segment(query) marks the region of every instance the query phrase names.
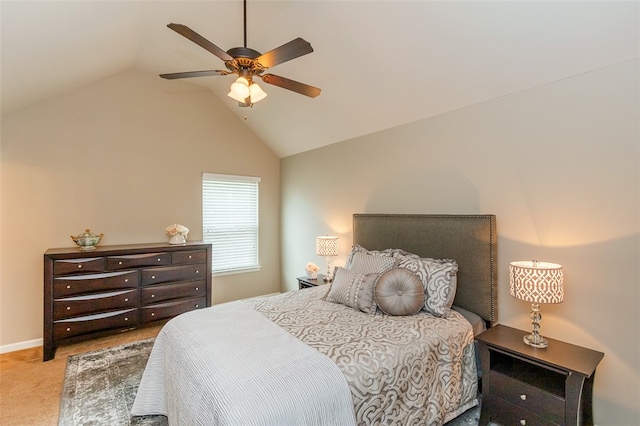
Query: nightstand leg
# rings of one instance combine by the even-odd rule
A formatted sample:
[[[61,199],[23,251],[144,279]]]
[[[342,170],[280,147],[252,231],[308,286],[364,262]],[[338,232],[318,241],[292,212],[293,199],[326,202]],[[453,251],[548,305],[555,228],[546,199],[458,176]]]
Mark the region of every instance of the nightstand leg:
[[[566,410],[566,426],[576,426],[580,424],[585,425],[593,425],[593,420],[588,421],[586,418],[580,419],[580,415],[582,412],[581,406],[591,402],[589,397],[581,400],[584,392],[583,385],[585,381],[585,377],[579,374],[573,373],[569,373],[565,386]]]
[[[491,396],[490,385],[490,381],[487,376],[490,372],[490,353],[485,342],[478,342],[477,348],[479,349],[483,377],[482,384],[482,390],[481,388],[482,395],[481,414],[479,422],[479,426],[483,426],[489,424],[490,418],[490,400]]]

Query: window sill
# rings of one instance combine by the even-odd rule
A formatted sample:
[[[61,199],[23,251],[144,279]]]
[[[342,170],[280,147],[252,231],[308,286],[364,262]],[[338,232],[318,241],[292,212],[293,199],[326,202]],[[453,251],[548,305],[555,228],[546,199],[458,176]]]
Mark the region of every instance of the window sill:
[[[211,274],[214,276],[219,276],[236,274],[245,273],[257,272],[261,270],[261,266],[257,266],[255,267],[247,268],[230,270],[224,271],[215,272],[215,271]]]

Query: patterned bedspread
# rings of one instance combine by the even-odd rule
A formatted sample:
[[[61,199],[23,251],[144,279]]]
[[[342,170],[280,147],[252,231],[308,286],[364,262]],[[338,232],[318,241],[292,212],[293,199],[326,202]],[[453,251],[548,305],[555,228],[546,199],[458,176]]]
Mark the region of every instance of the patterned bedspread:
[[[459,312],[452,311],[447,318],[438,318],[423,312],[415,316],[397,317],[382,314],[370,315],[339,304],[320,301],[328,290],[328,285],[273,296],[246,300],[248,304],[305,343],[331,358],[338,366],[347,379],[352,395],[357,423],[364,425],[387,424],[418,425],[441,425],[477,404],[477,382],[473,332],[469,324]]]

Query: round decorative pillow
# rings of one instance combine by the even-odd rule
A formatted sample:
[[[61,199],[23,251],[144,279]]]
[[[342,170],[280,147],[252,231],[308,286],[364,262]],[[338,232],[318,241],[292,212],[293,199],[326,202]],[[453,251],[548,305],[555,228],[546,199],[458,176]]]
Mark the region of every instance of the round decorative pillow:
[[[400,268],[398,269],[393,269],[383,274],[379,279],[375,288],[375,299],[377,304],[385,314],[398,316],[413,315],[419,312],[422,308],[424,304],[424,290],[420,279],[410,271],[406,269]]]

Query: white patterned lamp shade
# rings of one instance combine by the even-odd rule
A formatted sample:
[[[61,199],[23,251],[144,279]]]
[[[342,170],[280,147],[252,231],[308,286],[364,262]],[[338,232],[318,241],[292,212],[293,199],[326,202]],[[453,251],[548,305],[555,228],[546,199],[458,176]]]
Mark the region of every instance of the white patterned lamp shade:
[[[524,336],[524,342],[531,346],[539,348],[547,348],[548,342],[539,333],[541,317],[539,303],[561,303],[564,299],[563,276],[562,266],[554,263],[541,262],[535,261],[521,261],[511,262],[509,267],[510,285],[510,295],[515,298],[533,303],[531,315],[533,330],[531,335]]]
[[[328,282],[332,281],[332,275],[330,269],[330,257],[339,255],[339,238],[334,236],[321,236],[316,238],[316,255],[326,257],[327,271],[324,281]]]

